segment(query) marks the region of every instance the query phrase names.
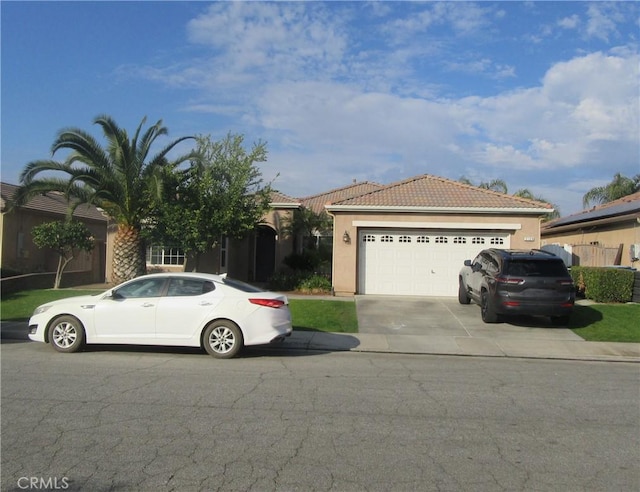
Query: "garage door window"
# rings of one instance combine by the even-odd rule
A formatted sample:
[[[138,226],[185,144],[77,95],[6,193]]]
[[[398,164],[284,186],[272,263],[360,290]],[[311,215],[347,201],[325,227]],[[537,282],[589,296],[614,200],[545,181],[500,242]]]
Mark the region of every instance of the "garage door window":
[[[428,236],[418,236],[416,240],[417,243],[422,243],[427,244],[430,242]]]
[[[375,236],[370,234],[365,234],[363,237],[363,242],[375,242]]]
[[[466,238],[464,237],[455,237],[453,241],[455,245],[456,244],[466,244]]]
[[[409,236],[400,236],[399,238],[399,242],[402,243],[411,243],[411,237]]]
[[[447,244],[448,242],[448,238],[443,236],[439,236],[435,238],[435,243],[438,244]]]
[[[481,237],[473,237],[472,240],[472,244],[485,244],[485,239]]]
[[[389,243],[393,242],[393,237],[389,235],[385,235],[381,236],[381,242],[384,242]]]
[[[504,244],[504,240],[503,238],[495,237],[493,238],[491,238],[490,244],[493,245],[502,245]]]

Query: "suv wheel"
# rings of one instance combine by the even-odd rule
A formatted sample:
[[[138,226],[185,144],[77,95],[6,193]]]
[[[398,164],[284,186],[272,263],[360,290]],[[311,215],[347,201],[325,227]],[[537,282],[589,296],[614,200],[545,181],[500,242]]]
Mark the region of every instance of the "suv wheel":
[[[459,286],[458,299],[460,304],[469,304],[470,302],[470,298],[462,280],[461,278],[459,281]]]
[[[484,290],[481,295],[481,312],[482,320],[486,323],[496,323],[498,320],[498,316],[495,311],[489,300],[489,296],[488,291]]]

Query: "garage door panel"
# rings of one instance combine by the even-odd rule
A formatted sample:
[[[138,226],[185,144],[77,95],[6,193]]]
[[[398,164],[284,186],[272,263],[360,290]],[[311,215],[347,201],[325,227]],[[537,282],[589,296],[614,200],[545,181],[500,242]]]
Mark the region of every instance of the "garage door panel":
[[[472,259],[483,249],[489,247],[509,248],[509,233],[492,233],[468,231],[398,230],[361,230],[358,235],[358,292],[364,294],[396,295],[455,296],[457,292],[457,275],[465,259]]]

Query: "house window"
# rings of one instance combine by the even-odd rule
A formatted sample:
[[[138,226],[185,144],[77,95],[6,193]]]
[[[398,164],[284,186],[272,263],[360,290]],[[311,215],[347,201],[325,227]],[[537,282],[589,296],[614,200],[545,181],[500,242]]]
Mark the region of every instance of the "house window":
[[[146,263],[152,265],[183,265],[185,262],[185,255],[183,250],[179,248],[167,248],[160,246],[149,246],[147,249]]]

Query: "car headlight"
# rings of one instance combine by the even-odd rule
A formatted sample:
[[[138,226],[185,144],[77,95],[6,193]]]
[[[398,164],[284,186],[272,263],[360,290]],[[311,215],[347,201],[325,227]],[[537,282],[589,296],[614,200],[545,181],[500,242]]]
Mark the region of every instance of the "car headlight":
[[[36,308],[33,313],[34,316],[45,312],[52,306],[50,305],[43,305]]]

